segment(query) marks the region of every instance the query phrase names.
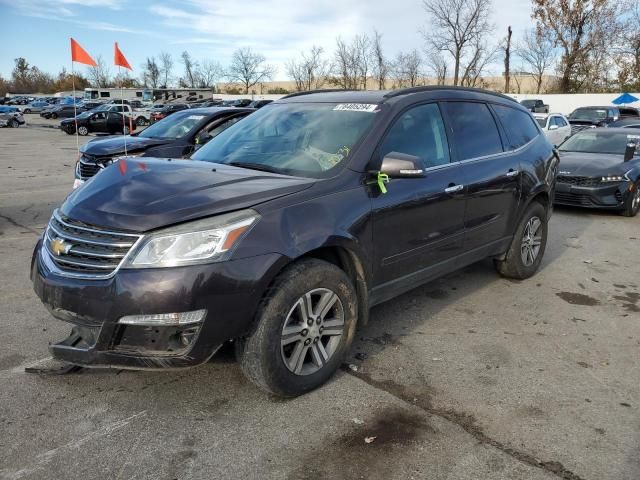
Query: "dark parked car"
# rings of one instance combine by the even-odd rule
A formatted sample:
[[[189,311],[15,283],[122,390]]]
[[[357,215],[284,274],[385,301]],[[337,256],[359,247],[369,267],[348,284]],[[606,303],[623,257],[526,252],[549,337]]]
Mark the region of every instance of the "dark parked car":
[[[559,147],[560,157],[560,170],[557,180],[555,200],[556,204],[593,208],[617,210],[626,216],[635,216],[640,208],[640,158],[636,155],[640,141],[640,134],[630,129],[618,128],[598,128],[581,132],[571,137]]]
[[[266,105],[273,102],[273,100],[256,100],[251,102],[248,106],[249,108],[253,108],[257,109],[261,108]]]
[[[151,122],[158,121],[176,112],[190,108],[188,104],[168,104],[158,111],[152,111],[150,115]]]
[[[618,120],[606,125],[610,128],[640,128],[640,118],[634,117],[628,116],[630,117],[622,117]]]
[[[240,107],[248,107],[252,102],[252,100],[248,99],[238,99],[234,100],[231,100],[223,101],[221,105],[223,106]]]
[[[502,275],[522,280],[535,274],[543,258],[558,159],[529,112],[509,97],[479,90],[448,87],[422,87],[391,92],[319,92],[291,95],[266,106],[219,134],[184,162],[165,158],[121,159],[69,195],[53,216],[33,255],[31,276],[35,291],[54,316],[73,325],[69,338],[50,346],[54,358],[77,365],[140,368],[188,367],[205,362],[227,341],[233,339],[242,371],[262,389],[284,396],[296,396],[322,385],[341,364],[359,324],[367,323],[369,308],[440,276],[490,256]]]
[[[78,105],[69,104],[67,105],[58,105],[48,108],[42,110],[39,116],[49,119],[66,118],[73,117],[77,114],[82,113],[85,109]]]
[[[141,132],[125,137],[117,136],[93,140],[80,147],[80,157],[76,165],[74,188],[78,186],[112,163],[116,159],[125,155],[125,141],[127,154],[133,156],[150,156],[172,158],[182,158],[192,153],[227,128],[254,111],[250,109],[222,108],[204,108],[179,112],[155,123]]]
[[[114,111],[88,111],[82,113],[76,117],[63,120],[60,124],[61,130],[70,135],[76,133],[76,124],[78,133],[83,136],[89,133],[128,134],[136,128],[136,122],[130,117]]]
[[[0,126],[5,126],[11,128],[17,128],[20,126],[25,124],[25,120],[23,114],[19,111],[18,107],[12,106],[8,106],[0,105]]]
[[[620,106],[616,107],[618,110],[620,115],[620,119],[629,118],[634,118],[639,121],[640,117],[640,110],[634,107],[624,106]]]
[[[543,100],[537,99],[527,99],[520,102],[525,108],[533,113],[549,113],[549,105],[544,104]]]
[[[582,107],[575,110],[567,117],[571,125],[572,135],[587,128],[593,128],[602,126],[606,126],[610,123],[619,119],[620,117],[620,113],[617,107],[606,106],[602,107],[593,106],[591,107]]]

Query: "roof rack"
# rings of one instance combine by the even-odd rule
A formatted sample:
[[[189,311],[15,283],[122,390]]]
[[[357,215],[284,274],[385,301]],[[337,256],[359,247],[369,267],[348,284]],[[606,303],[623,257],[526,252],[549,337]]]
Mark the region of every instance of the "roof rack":
[[[307,95],[318,93],[346,92],[361,91],[365,90],[343,89],[316,89],[314,90],[297,92],[289,94],[279,99],[284,99]]]
[[[459,90],[477,93],[490,94],[501,98],[510,100],[517,103],[517,100],[501,93],[481,89],[477,88],[456,86],[438,86],[432,85],[430,86],[424,86],[412,87],[391,91],[385,94],[383,98],[387,99],[402,95],[439,90]]]

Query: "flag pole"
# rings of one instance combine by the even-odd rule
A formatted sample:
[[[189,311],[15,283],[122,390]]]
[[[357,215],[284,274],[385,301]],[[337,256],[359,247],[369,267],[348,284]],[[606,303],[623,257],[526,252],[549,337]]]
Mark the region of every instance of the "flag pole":
[[[73,97],[74,115],[75,135],[76,139],[76,143],[78,154],[80,156],[79,145],[79,137],[78,130],[77,111],[76,103],[75,86],[74,62],[74,61],[72,60],[71,64],[72,86]]]
[[[122,117],[123,123],[123,129],[124,151],[126,157],[127,155],[127,147],[125,129],[125,116],[124,107],[123,84],[123,79],[121,73],[121,67],[122,66],[118,65],[118,74],[120,78],[121,100]]]

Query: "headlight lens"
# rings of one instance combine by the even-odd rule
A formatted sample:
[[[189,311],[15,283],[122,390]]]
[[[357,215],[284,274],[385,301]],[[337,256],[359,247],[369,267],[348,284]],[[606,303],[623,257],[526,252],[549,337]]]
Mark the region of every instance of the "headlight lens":
[[[609,176],[605,176],[601,177],[601,182],[619,182],[627,180],[627,177],[624,175],[613,175]]]
[[[251,209],[218,216],[209,219],[201,220],[169,228],[152,234],[145,238],[128,259],[122,268],[157,268],[189,265],[222,261],[228,258],[241,239],[259,219],[259,214]]]

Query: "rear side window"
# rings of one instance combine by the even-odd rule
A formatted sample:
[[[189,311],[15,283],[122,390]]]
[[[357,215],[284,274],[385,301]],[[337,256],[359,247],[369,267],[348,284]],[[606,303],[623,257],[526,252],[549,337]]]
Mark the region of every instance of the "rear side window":
[[[495,121],[487,105],[483,103],[461,102],[447,102],[443,104],[452,127],[457,154],[460,161],[486,156],[503,152],[502,144]]]
[[[449,163],[449,152],[445,129],[441,114],[437,104],[432,103],[411,108],[405,112],[396,120],[382,144],[380,151],[380,159],[392,151],[416,156],[422,159],[425,167],[428,168]]]
[[[500,105],[492,105],[501,122],[506,132],[509,139],[509,145],[510,149],[516,149],[526,144],[535,138],[539,133],[531,116],[520,110]]]
[[[555,124],[559,127],[563,127],[567,126],[567,124],[565,120],[561,117],[554,117],[555,119]]]

